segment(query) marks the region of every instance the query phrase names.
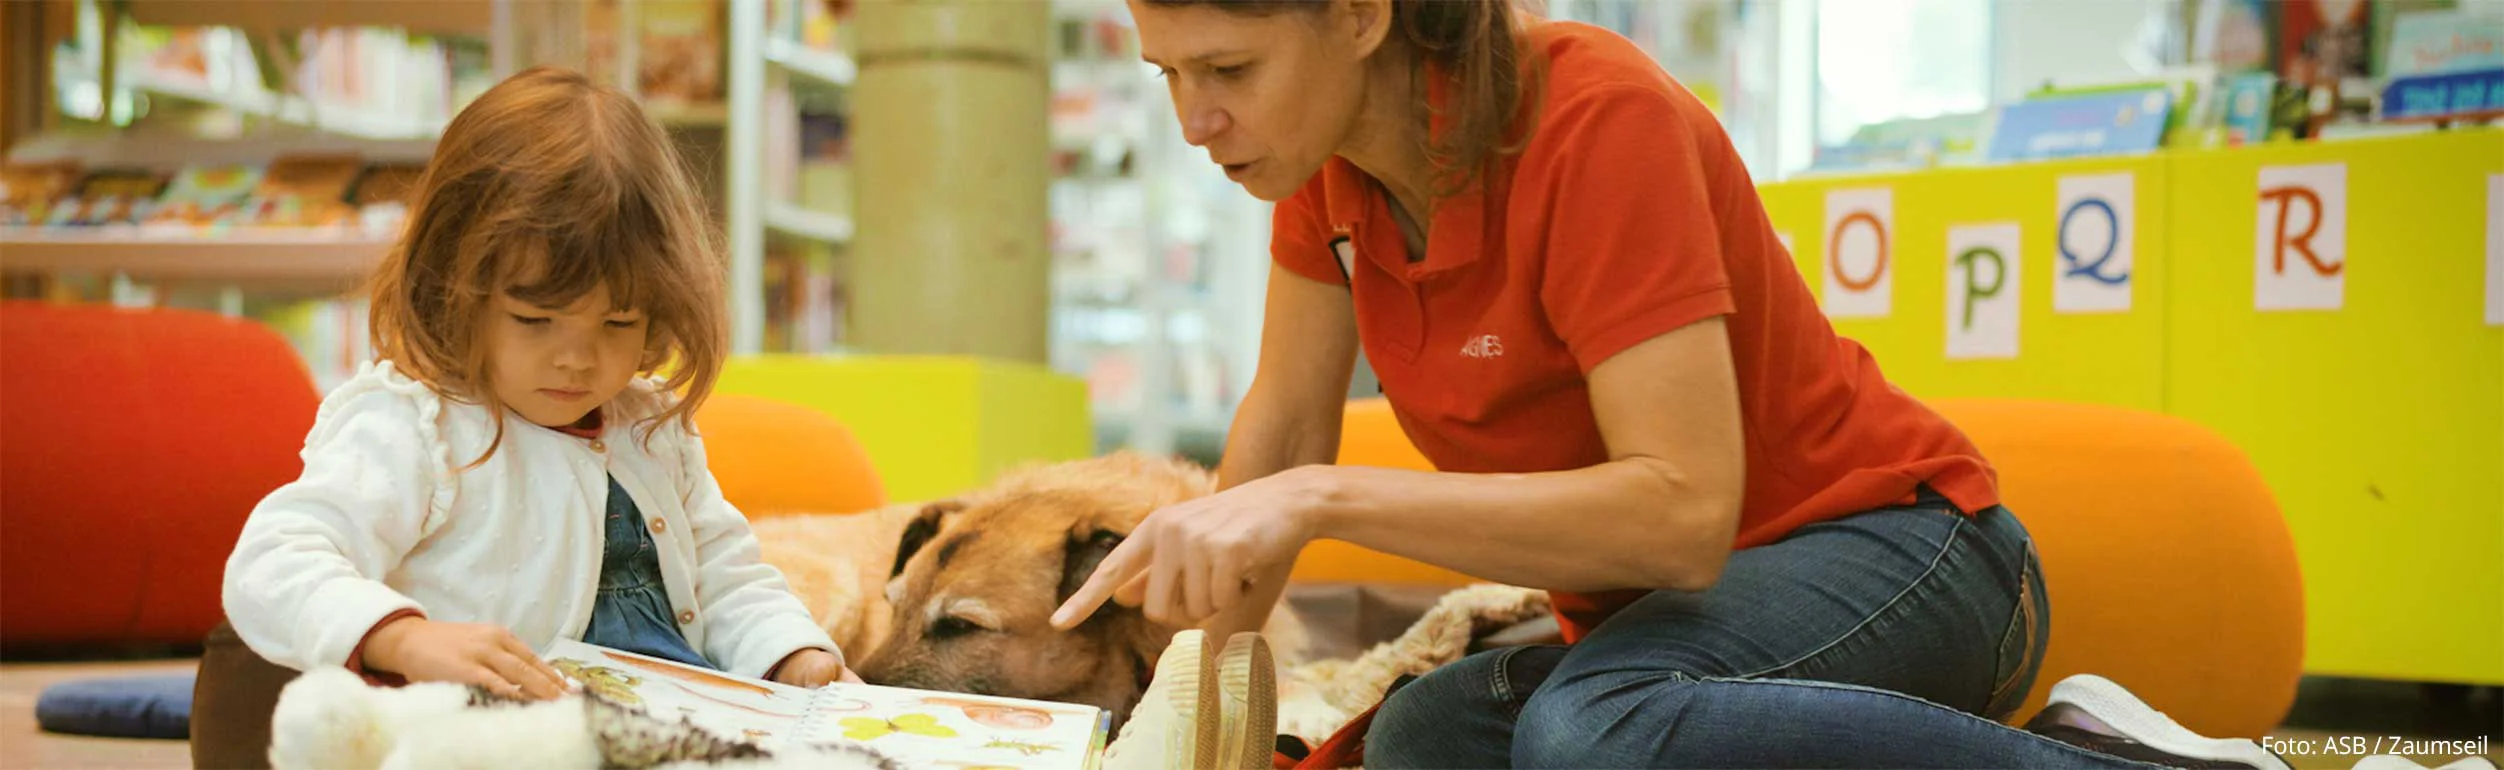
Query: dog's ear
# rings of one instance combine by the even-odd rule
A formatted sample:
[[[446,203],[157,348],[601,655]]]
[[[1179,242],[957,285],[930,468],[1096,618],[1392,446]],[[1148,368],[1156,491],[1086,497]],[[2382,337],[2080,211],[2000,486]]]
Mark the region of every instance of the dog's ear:
[[[903,532],[891,571],[891,578],[902,574],[912,557],[937,535],[946,516],[964,510],[966,506],[963,501],[951,499],[931,503],[925,506]]]
[[[1123,534],[1107,529],[1097,529],[1083,536],[1074,535],[1068,542],[1064,565],[1064,571],[1058,592],[1058,600],[1065,602],[1084,585],[1100,564],[1124,539]]]

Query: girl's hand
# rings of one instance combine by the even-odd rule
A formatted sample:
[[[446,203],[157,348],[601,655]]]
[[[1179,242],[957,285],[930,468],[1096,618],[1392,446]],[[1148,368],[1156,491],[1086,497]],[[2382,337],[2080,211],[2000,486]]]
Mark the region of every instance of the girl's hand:
[[[569,690],[562,676],[507,630],[501,626],[436,622],[418,617],[406,617],[376,628],[366,640],[364,663],[370,669],[397,674],[413,681],[434,681],[479,685],[504,696],[538,700],[554,699]]]
[[[807,688],[815,688],[833,681],[841,681],[849,683],[862,683],[859,678],[841,664],[840,659],[826,650],[811,648],[793,652],[776,666],[773,679],[780,683]]]
[[[1108,597],[1126,605],[1138,604],[1153,622],[1170,626],[1195,626],[1241,602],[1252,580],[1274,566],[1292,563],[1303,546],[1314,537],[1314,516],[1327,496],[1323,471],[1298,469],[1276,474],[1222,492],[1155,511],[1103,560],[1091,576],[1052,617],[1054,627],[1067,630],[1086,620]]]

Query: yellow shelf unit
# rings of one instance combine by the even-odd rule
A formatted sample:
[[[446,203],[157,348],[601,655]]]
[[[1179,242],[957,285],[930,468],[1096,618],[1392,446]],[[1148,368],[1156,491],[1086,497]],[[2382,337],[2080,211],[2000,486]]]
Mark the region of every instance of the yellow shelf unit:
[[[1799,269],[1825,298],[1830,192],[1884,189],[1892,194],[1890,314],[1835,320],[1838,330],[1868,346],[1894,382],[1924,398],[1998,396],[2112,404],[2179,415],[2220,431],[2250,456],[2274,491],[2294,536],[2306,595],[2306,670],[2314,674],[2504,685],[2504,327],[2485,321],[2489,229],[2504,201],[2504,129],[2462,130],[2348,141],[2167,152],[2150,156],[1801,180],[1762,186],[1776,230],[1790,240]],[[1946,343],[1951,314],[1949,228],[1996,223],[2017,224],[2018,355],[1999,359],[1950,358]],[[2131,304],[2126,312],[2055,313],[2055,282],[2063,272],[2103,255],[2101,216],[2070,222],[2070,252],[2094,252],[2066,262],[2061,249],[2062,181],[2128,173],[2132,220]],[[2264,310],[2257,299],[2263,271],[2274,271],[2282,237],[2300,241],[2316,217],[2312,203],[2265,195],[2264,175],[2317,165],[2344,169],[2344,195],[2317,194],[2318,202],[2344,202],[2343,258],[2322,250],[2335,229],[2318,229],[2311,244],[2342,277],[2337,309]],[[1845,271],[1858,283],[1871,268],[1867,232],[1855,232]]]

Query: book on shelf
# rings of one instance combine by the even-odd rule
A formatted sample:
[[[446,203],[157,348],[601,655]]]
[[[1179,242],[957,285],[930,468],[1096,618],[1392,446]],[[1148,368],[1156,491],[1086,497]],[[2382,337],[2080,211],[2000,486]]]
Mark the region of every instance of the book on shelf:
[[[2387,28],[2380,75],[2390,78],[2504,68],[2504,7],[2489,4],[2467,8],[2406,10],[2394,13]]]
[[[264,163],[193,163],[171,170],[110,166],[89,168],[75,160],[0,165],[0,228],[54,229],[55,234],[79,231],[211,240],[243,233],[331,236],[347,240],[386,240],[397,235],[422,166],[412,163],[368,161],[350,152],[283,153]]]
[[[2277,77],[2270,72],[2245,72],[2221,77],[2216,92],[2215,104],[2212,110],[2217,141],[2211,145],[2239,146],[2267,141],[2277,132],[2277,120],[2280,89]]]
[[[469,42],[417,34],[395,27],[333,27],[301,29],[277,40],[291,53],[282,60],[262,61],[255,52],[268,50],[234,27],[155,27],[135,25],[125,28],[120,39],[122,67],[117,85],[177,103],[229,111],[242,118],[324,128],[370,138],[418,139],[433,136],[466,99],[456,95],[485,88],[476,82],[494,75],[484,64],[455,54]],[[274,73],[284,85],[274,88],[264,84],[265,72]],[[151,113],[166,109],[151,98]],[[72,77],[93,77],[84,71]]]
[[[766,323],[763,343],[766,350],[789,353],[824,353],[836,350],[845,342],[846,284],[836,264],[835,246],[779,238],[769,240],[764,261],[764,278]]]
[[[628,16],[622,0],[597,0],[584,6],[584,71],[599,83],[622,86],[620,75],[634,79],[631,90],[648,106],[683,107],[720,104],[724,97],[724,48],[727,33],[726,4],[717,0],[639,0],[633,10],[631,27],[624,23]],[[620,67],[632,48],[634,72],[621,74]]]
[[[245,315],[276,331],[288,341],[306,367],[318,392],[326,394],[353,377],[360,366],[376,358],[370,335],[370,304],[362,296],[353,297],[271,301],[264,306],[248,308]]]
[[[1885,121],[1861,126],[1844,143],[1817,148],[1812,167],[1819,172],[1971,165],[1978,162],[1995,116],[1991,110]]]
[[[2001,107],[1987,143],[1986,158],[1992,162],[2068,158],[2153,152],[2163,145],[2176,104],[2173,88],[2162,85],[2037,93],[2020,102]]]
[[[738,676],[580,642],[561,640],[543,654],[551,664],[594,695],[641,708],[660,719],[680,718],[720,737],[751,742],[768,750],[846,743],[867,747],[910,767],[986,767],[1082,770],[1096,766],[1109,735],[1109,713],[1094,706],[838,682],[812,689]]]

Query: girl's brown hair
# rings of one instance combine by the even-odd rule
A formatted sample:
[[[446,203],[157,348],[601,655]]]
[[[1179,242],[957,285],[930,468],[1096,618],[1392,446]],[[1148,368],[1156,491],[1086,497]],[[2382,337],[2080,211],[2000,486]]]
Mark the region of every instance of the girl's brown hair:
[[[1457,194],[1477,184],[1502,155],[1518,151],[1526,144],[1529,132],[1512,130],[1538,70],[1525,62],[1521,30],[1516,27],[1513,5],[1509,0],[1390,0],[1395,28],[1407,46],[1442,73],[1449,100],[1448,126],[1426,148],[1439,173],[1432,193],[1440,198]],[[1318,11],[1329,6],[1328,0],[1147,0],[1156,6],[1207,4],[1237,13],[1267,15],[1291,10]],[[1414,114],[1421,123],[1433,117],[1425,81],[1431,68],[1418,67]]]
[[[483,93],[448,124],[418,185],[406,227],[370,280],[371,338],[379,356],[446,398],[485,405],[496,419],[496,437],[473,465],[491,457],[501,443],[504,407],[493,395],[483,330],[498,292],[542,307],[564,307],[604,285],[616,309],[644,312],[650,340],[637,372],[649,374],[670,363],[668,388],[685,394],[675,405],[645,421],[645,438],[671,418],[688,428],[719,373],[727,345],[720,264],[712,228],[693,190],[688,171],[663,132],[627,95],[560,68],[536,67],[514,75]]]

